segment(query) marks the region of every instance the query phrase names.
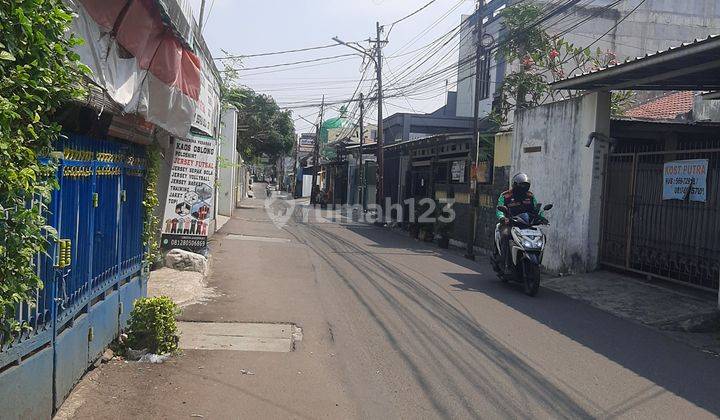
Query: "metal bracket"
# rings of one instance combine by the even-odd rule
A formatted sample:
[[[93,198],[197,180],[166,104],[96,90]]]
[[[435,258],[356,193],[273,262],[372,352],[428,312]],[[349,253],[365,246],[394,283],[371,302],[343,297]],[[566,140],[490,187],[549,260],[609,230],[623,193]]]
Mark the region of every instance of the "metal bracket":
[[[71,240],[67,239],[59,239],[58,242],[59,249],[58,250],[58,259],[55,265],[56,268],[65,268],[71,265],[72,258],[71,253],[72,248],[72,244]]]

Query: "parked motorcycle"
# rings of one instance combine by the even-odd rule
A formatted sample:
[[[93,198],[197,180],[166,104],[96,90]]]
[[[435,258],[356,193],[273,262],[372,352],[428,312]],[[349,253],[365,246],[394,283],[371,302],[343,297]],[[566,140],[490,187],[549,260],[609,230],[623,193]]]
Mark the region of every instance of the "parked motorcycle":
[[[538,293],[540,281],[540,267],[542,263],[543,253],[545,248],[546,236],[537,226],[543,224],[544,220],[539,214],[542,205],[538,204],[535,213],[524,213],[511,217],[508,208],[504,206],[498,206],[497,210],[503,213],[510,221],[511,236],[509,241],[510,259],[510,273],[505,273],[505,257],[502,253],[501,232],[502,225],[498,223],[495,230],[495,248],[492,260],[493,268],[503,282],[513,281],[523,284],[525,293],[530,296],[534,296]],[[546,211],[552,209],[553,204],[548,204],[542,209]]]

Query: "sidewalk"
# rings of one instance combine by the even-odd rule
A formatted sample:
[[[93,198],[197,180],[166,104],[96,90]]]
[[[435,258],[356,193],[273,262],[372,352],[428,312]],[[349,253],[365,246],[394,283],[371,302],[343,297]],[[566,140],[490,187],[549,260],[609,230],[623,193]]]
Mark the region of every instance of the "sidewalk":
[[[660,285],[647,282],[625,275],[608,271],[598,271],[570,276],[550,278],[542,282],[542,286],[581,301],[619,317],[633,321],[664,332],[677,340],[705,351],[720,355],[720,314],[715,297],[708,293],[680,287],[673,288],[668,285]]]
[[[292,236],[272,223],[264,210],[262,199],[248,199],[210,240],[213,263],[206,285],[213,293],[211,301],[201,300],[184,307],[180,319],[183,323],[200,328],[200,332],[184,331],[183,340],[200,333],[211,335],[216,340],[228,336],[232,343],[222,350],[204,350],[184,349],[181,354],[159,365],[113,360],[85,376],[61,410],[59,418],[267,418],[308,418],[307,413],[322,413],[328,418],[350,418],[357,409],[348,397],[345,387],[336,373],[341,368],[328,334],[328,324],[319,308],[324,304],[316,298],[317,284],[309,251]],[[247,351],[234,345],[238,335],[247,336],[247,332],[235,334],[233,329],[271,329],[281,324],[302,326],[304,336],[291,352]],[[219,335],[208,325],[227,332]]]

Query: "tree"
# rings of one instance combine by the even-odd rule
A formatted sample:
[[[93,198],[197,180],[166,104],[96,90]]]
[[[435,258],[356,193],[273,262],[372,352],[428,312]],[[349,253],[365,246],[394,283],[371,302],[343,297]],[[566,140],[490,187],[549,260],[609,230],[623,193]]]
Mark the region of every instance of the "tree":
[[[224,102],[234,106],[239,109],[238,118],[238,149],[248,160],[255,161],[264,156],[268,156],[273,161],[291,151],[295,141],[294,123],[290,111],[281,110],[272,97],[268,95],[255,93],[252,89],[243,87],[233,87],[225,89]]]
[[[549,88],[548,84],[565,78],[571,74],[596,70],[611,65],[617,64],[616,55],[611,51],[603,51],[599,48],[595,51],[575,45],[558,36],[551,36],[537,22],[543,17],[543,8],[538,4],[524,3],[504,9],[501,13],[508,34],[500,43],[496,57],[498,61],[503,60],[509,63],[516,63],[516,70],[505,77],[499,89],[499,100],[492,116],[493,120],[500,125],[506,124],[508,113],[515,109],[538,106],[548,101],[561,100],[576,96],[578,92],[569,92],[555,91]],[[620,114],[633,103],[634,95],[630,92],[613,92],[611,107],[614,116]]]
[[[45,251],[49,242],[53,239],[53,230],[46,225],[44,215],[55,183],[55,166],[51,163],[44,163],[38,158],[50,155],[53,141],[59,137],[60,126],[52,120],[52,115],[64,102],[82,96],[81,81],[83,72],[89,69],[80,63],[78,55],[71,50],[82,41],[67,33],[73,17],[61,0],[5,0],[0,3],[0,163],[0,273],[0,345],[10,340],[24,327],[14,319],[15,307],[22,302],[32,302],[35,291],[43,286],[33,263],[37,254]]]

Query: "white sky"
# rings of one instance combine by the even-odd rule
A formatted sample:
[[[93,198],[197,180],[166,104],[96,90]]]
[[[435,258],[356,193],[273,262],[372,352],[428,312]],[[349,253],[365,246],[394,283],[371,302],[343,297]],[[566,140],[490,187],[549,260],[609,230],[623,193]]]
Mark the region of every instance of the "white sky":
[[[333,35],[345,41],[361,41],[375,36],[375,22],[389,24],[426,4],[427,0],[206,0],[206,20],[204,35],[211,52],[216,56],[223,56],[222,49],[231,54],[253,54],[331,44]],[[329,101],[350,99],[360,80],[362,60],[359,56],[295,66],[241,72],[240,82],[258,91],[272,95],[281,106],[318,103],[324,93]],[[407,53],[424,46],[456,27],[460,23],[461,15],[473,13],[475,1],[471,0],[436,0],[433,4],[416,15],[396,25],[389,36],[389,42],[383,51],[386,57],[383,74],[389,89],[393,86],[393,75],[428,56],[427,50],[392,58],[399,53]],[[445,104],[445,80],[438,80],[433,85],[415,89],[411,97],[388,98],[385,102],[384,117],[397,112],[430,112]],[[243,63],[246,68],[352,53],[351,49],[340,46],[314,51],[245,59]],[[409,82],[435,68],[457,64],[457,36],[443,50],[414,72],[400,79]],[[313,122],[317,117],[317,108],[293,109],[297,133],[311,131],[311,125],[298,117],[303,116]],[[326,118],[337,116],[340,105],[333,105],[325,114]],[[201,0],[190,0],[198,18]],[[360,89],[368,96],[374,77]],[[454,71],[447,79],[453,91],[456,75]],[[366,117],[371,122],[377,116],[373,108]],[[368,75],[374,76],[374,69],[371,65]]]

